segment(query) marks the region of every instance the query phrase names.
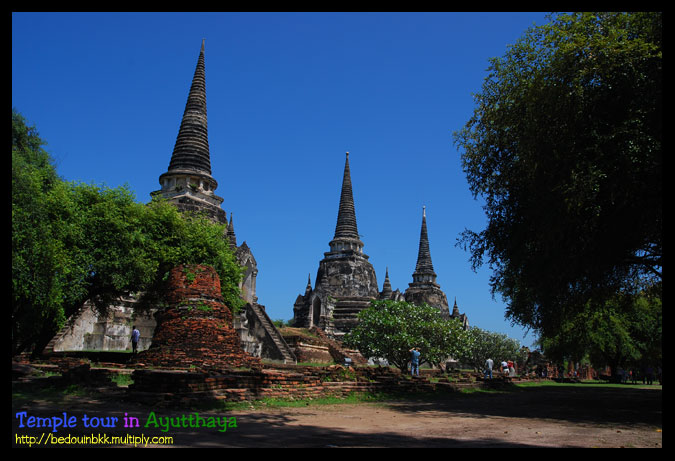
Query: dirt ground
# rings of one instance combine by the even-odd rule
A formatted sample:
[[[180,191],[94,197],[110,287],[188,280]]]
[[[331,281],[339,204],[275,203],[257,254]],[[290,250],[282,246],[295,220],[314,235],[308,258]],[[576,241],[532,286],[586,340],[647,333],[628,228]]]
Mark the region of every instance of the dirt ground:
[[[57,437],[93,435],[148,437],[172,437],[171,444],[149,443],[151,447],[242,447],[265,448],[291,447],[376,447],[445,448],[468,447],[574,447],[587,448],[623,447],[662,448],[662,387],[628,388],[601,388],[579,384],[572,387],[542,387],[499,393],[452,394],[375,403],[324,405],[310,405],[299,408],[267,408],[223,412],[190,410],[169,410],[125,402],[123,396],[102,399],[94,398],[70,397],[59,402],[37,401],[27,402],[12,408],[14,446],[25,446],[30,441],[47,446],[59,446]],[[187,416],[196,413],[201,417],[227,417],[231,426],[223,433],[216,428],[171,428],[164,432],[152,426],[145,427],[153,411],[157,418]],[[66,413],[67,417],[75,416],[77,423],[73,429],[60,429],[55,433],[45,429],[20,427],[16,413],[26,410],[26,416],[53,417]],[[84,429],[82,423],[84,414],[91,418],[118,417],[117,428]],[[141,427],[123,428],[123,416],[138,418]],[[19,440],[24,435],[36,438]],[[129,443],[116,446],[135,446]]]

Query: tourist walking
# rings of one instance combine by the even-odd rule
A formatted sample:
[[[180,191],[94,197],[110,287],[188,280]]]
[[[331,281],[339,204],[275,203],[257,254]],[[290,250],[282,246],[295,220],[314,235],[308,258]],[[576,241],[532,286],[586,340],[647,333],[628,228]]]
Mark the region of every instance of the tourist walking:
[[[419,376],[419,361],[420,355],[419,348],[413,348],[409,351],[411,354],[411,376]]]
[[[485,375],[485,379],[492,379],[492,370],[494,362],[491,358],[486,359],[484,374]]]
[[[138,342],[140,338],[140,333],[134,324],[131,336],[132,348],[133,355],[137,353],[137,350]]]
[[[501,364],[502,373],[504,376],[508,376],[509,372],[509,370],[508,365],[506,361],[502,361]]]

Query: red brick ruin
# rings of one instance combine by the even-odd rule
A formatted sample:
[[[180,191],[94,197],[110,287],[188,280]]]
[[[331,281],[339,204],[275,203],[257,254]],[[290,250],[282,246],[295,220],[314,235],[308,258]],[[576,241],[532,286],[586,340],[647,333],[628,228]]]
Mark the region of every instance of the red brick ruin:
[[[236,368],[261,368],[262,364],[259,358],[251,356],[242,350],[238,334],[233,328],[232,313],[223,301],[219,276],[213,268],[201,265],[177,266],[170,273],[168,279],[167,297],[168,307],[156,315],[157,324],[150,348],[138,354],[136,362],[148,366],[180,368],[194,368],[218,370],[230,370]]]

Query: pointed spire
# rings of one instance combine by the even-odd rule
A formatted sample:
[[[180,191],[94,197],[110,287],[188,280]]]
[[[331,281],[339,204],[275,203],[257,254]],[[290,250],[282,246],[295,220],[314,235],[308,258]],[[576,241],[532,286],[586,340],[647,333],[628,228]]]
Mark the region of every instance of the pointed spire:
[[[308,274],[308,282],[306,287],[305,294],[306,295],[312,291],[311,282],[311,274]]]
[[[359,240],[359,236],[357,228],[350,172],[349,161],[349,152],[347,152],[344,170],[338,216],[335,232],[334,239],[343,238]]]
[[[456,300],[456,298],[455,296],[454,304],[453,308],[452,317],[459,317],[460,315]]]
[[[205,80],[204,49],[204,40],[203,40],[181,124],[168,170],[170,172],[174,170],[190,170],[209,175],[211,174],[210,156],[208,140]]]
[[[388,270],[388,266],[386,269],[385,278],[383,286],[383,289],[381,293],[381,298],[388,299],[390,298],[392,293],[392,289],[389,277]]]
[[[233,248],[237,246],[236,237],[233,225],[233,214],[234,213],[230,212],[230,218],[229,223],[227,229],[227,236],[230,241],[230,244]]]
[[[429,248],[429,244],[426,220],[426,207],[423,207],[423,214],[417,262],[415,270],[413,274],[413,282],[426,282],[430,281],[435,283],[436,275],[434,271]]]

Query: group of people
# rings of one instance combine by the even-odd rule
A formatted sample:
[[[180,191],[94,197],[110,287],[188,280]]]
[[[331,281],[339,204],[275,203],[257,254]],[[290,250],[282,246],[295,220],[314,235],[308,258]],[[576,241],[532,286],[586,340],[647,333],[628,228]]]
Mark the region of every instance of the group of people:
[[[656,370],[651,366],[647,366],[640,368],[631,368],[627,370],[619,367],[617,373],[620,379],[621,383],[625,383],[638,384],[640,380],[643,384],[652,385],[656,379],[661,385],[662,381],[662,374],[660,366]]]
[[[510,360],[508,361],[502,361],[500,365],[502,376],[511,377],[516,377],[514,362]],[[493,372],[494,362],[490,357],[485,361],[484,374],[485,379],[493,379]]]
[[[411,356],[410,360],[411,366],[411,376],[419,376],[420,350],[416,347],[409,350]],[[500,365],[502,375],[508,377],[515,377],[516,375],[514,362],[510,360],[506,361],[502,361]],[[488,358],[485,363],[484,375],[486,379],[493,379],[493,373],[494,361],[490,358]]]

